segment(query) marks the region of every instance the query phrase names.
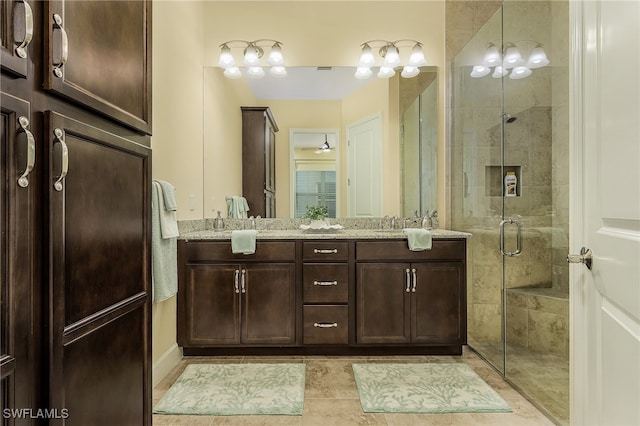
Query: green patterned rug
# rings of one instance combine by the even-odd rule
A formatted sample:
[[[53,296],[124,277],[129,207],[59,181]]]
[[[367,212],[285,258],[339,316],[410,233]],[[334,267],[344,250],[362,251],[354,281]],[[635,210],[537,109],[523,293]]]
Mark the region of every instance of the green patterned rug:
[[[296,364],[249,364],[189,364],[183,373],[170,388],[154,409],[154,413],[159,414],[224,415],[302,415],[304,398],[306,366],[302,363]]]
[[[431,363],[425,364],[398,364],[372,363],[370,364],[356,364],[352,365],[363,411],[370,413],[445,413],[456,412],[460,413],[481,412],[512,412],[510,406],[467,365],[462,363],[446,364]]]

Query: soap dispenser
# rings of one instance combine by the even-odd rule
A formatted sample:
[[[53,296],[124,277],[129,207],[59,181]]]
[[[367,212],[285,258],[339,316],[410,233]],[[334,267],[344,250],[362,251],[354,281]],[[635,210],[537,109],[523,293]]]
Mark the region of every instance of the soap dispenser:
[[[222,217],[221,216],[221,212],[219,211],[217,211],[217,216],[214,220],[214,230],[216,231],[220,231],[224,230],[224,222]]]

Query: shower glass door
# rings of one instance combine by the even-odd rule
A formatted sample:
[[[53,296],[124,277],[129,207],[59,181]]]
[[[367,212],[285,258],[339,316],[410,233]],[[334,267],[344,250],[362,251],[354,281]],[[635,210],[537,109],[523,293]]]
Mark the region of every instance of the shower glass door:
[[[503,196],[503,214],[505,234],[505,245],[503,259],[505,294],[505,377],[559,423],[568,423],[569,353],[568,254],[569,196],[569,115],[568,102],[569,10],[567,1],[504,1],[503,6],[503,43],[505,62],[519,54],[521,58],[503,79],[503,179],[510,172],[517,178],[515,192]],[[522,253],[510,256],[519,246]]]
[[[455,58],[452,66],[451,131],[451,221],[453,229],[471,232],[468,289],[468,341],[470,346],[499,371],[510,383],[559,424],[569,424],[569,334],[568,275],[569,161],[568,106],[569,10],[567,1],[512,1],[506,0]]]
[[[502,45],[502,9],[499,9],[455,58],[452,67],[452,78],[451,119],[453,127],[451,142],[452,173],[451,220],[453,229],[468,231],[474,235],[468,242],[470,260],[468,267],[468,344],[503,374],[504,372],[504,317],[502,256],[498,248],[499,227],[502,217],[502,110],[502,78],[494,78],[481,69],[485,52],[489,48],[499,50]]]

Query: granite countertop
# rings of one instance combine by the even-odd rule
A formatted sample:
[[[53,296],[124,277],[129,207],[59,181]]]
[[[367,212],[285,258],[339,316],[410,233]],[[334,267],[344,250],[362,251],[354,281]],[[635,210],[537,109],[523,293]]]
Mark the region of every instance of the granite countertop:
[[[406,239],[406,235],[400,230],[355,229],[345,229],[328,232],[312,232],[294,229],[286,230],[258,230],[257,239],[262,240],[310,239],[326,239],[330,240],[343,239]],[[201,230],[196,231],[181,233],[179,239],[186,240],[231,240],[231,230],[216,231],[212,230]],[[464,232],[442,229],[431,230],[433,239],[465,239],[471,237],[472,234]]]

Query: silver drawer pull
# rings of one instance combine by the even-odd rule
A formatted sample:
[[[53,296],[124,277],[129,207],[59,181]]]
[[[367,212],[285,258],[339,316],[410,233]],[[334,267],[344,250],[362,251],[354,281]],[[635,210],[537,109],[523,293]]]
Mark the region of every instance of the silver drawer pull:
[[[68,169],[69,157],[68,148],[64,140],[64,132],[58,128],[54,128],[54,134],[55,138],[54,143],[58,142],[61,146],[61,164],[62,166],[60,174],[57,178],[53,185],[55,190],[59,192],[63,190],[63,181],[68,173]]]
[[[316,286],[337,286],[338,282],[336,281],[320,281],[314,280],[313,285]]]
[[[35,164],[36,148],[36,144],[35,139],[33,135],[28,129],[29,124],[29,120],[24,116],[20,116],[18,120],[20,126],[25,133],[27,138],[27,162],[25,170],[22,174],[18,179],[18,185],[23,188],[26,188],[29,184],[28,176],[33,169]]]
[[[27,48],[31,41],[33,37],[33,15],[32,10],[29,4],[24,0],[22,0],[25,10],[24,19],[25,17],[25,33],[22,41],[15,49],[17,56],[23,59],[27,59]]]
[[[61,34],[61,50],[60,57],[58,62],[54,62],[53,67],[53,72],[56,77],[61,78],[63,77],[62,67],[65,65],[68,59],[69,49],[69,45],[67,33],[63,27],[62,22],[62,17],[57,13],[53,15],[54,24],[53,27],[55,29],[59,29]]]
[[[338,327],[338,324],[334,322],[335,323],[319,323],[317,322],[313,324],[314,327],[319,328],[334,328]]]
[[[337,254],[339,250],[335,249],[314,249],[314,253],[317,254]]]

